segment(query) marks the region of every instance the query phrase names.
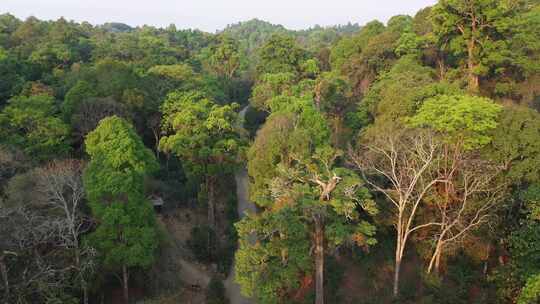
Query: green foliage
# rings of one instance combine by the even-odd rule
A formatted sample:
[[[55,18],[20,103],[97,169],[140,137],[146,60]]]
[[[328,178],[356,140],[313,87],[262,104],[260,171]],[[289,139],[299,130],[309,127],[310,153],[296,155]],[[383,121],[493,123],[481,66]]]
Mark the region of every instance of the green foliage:
[[[25,70],[27,70],[25,66],[22,62],[16,60],[7,51],[0,47],[0,105],[2,105],[10,98],[15,95],[19,93],[24,83],[26,77],[28,76]]]
[[[315,108],[311,102],[300,99],[291,99],[291,103],[286,105],[292,110],[288,111],[285,109],[271,114],[262,128],[258,132],[254,142],[251,146],[248,152],[248,170],[251,177],[250,190],[250,196],[253,201],[261,206],[267,206],[272,203],[268,186],[269,181],[278,175],[276,164],[289,161],[289,158],[286,153],[297,154],[297,155],[306,153],[305,147],[319,145],[329,139],[330,131],[328,127],[324,122],[324,117]]]
[[[124,90],[135,87],[137,80],[136,76],[131,68],[126,64],[122,62],[108,59],[96,63],[95,69],[95,78],[97,82],[97,86],[96,90],[103,96],[111,96],[117,100],[121,99]]]
[[[102,119],[97,128],[87,135],[85,142],[87,154],[92,158],[85,172],[85,184],[88,197],[91,202],[99,202],[106,197],[128,195],[132,193],[142,194],[144,178],[148,174],[156,170],[158,166],[153,153],[142,142],[131,125],[123,119],[115,116]],[[97,213],[102,208],[96,208]]]
[[[533,276],[528,279],[526,284],[519,296],[517,303],[520,304],[530,304],[537,303],[537,301],[540,297],[540,274],[538,274]]]
[[[491,138],[489,132],[497,127],[497,119],[502,107],[485,98],[463,95],[441,95],[426,100],[417,113],[410,121],[411,125],[417,127],[428,127],[447,136],[449,140],[461,142],[465,149],[472,149],[484,146],[490,142]]]
[[[421,65],[414,57],[406,56],[397,61],[390,71],[381,75],[378,81],[374,83],[367,93],[363,101],[363,106],[360,110],[369,111],[371,115],[380,121],[397,121],[402,120],[406,117],[414,114],[421,105],[425,98],[430,97],[430,92],[426,92],[434,82],[432,69]]]
[[[310,246],[308,229],[297,215],[297,209],[284,208],[275,212],[266,212],[260,215],[246,217],[236,224],[240,241],[240,245],[236,255],[236,279],[240,283],[243,295],[255,297],[259,303],[279,303],[281,298],[289,291],[293,291],[300,287],[302,275],[310,272],[313,266],[311,258],[306,254],[309,250]],[[259,240],[255,242],[251,240]]]
[[[259,58],[260,60],[257,67],[257,72],[260,74],[275,73],[292,73],[298,76],[302,71],[302,64],[306,58],[306,52],[297,45],[293,38],[293,37],[285,35],[276,35],[271,36],[261,48],[259,51]]]
[[[498,127],[490,133],[492,139],[491,143],[487,148],[487,154],[496,161],[508,165],[505,169],[506,175],[512,183],[519,184],[523,182],[536,182],[540,181],[540,114],[531,109],[517,106],[505,106],[498,121]]]
[[[152,206],[145,197],[143,191],[145,176],[156,170],[158,165],[152,152],[145,147],[131,125],[121,118],[113,116],[102,120],[96,129],[88,135],[85,142],[86,150],[90,157],[90,161],[84,173],[83,181],[93,215],[98,219],[99,224],[97,228],[88,238],[89,243],[99,250],[103,265],[108,269],[116,272],[121,266],[134,267],[148,267],[154,262],[154,254],[159,242]]]
[[[538,218],[538,213],[540,198],[540,191],[538,185],[533,185],[521,193],[521,198],[524,202],[524,212],[526,216],[525,220],[521,223],[520,227],[513,232],[510,237],[510,248],[513,259],[512,263],[516,267],[515,272],[524,280],[540,272],[540,221]]]
[[[86,148],[90,158],[84,181],[95,228],[85,239],[96,248],[105,271],[117,271],[120,266],[147,267],[153,262],[159,238],[152,210],[145,196],[145,186],[169,201],[185,203],[198,195],[209,206],[216,194],[228,196],[232,173],[241,159],[246,142],[237,134],[240,123],[235,102],[252,104],[245,118],[252,137],[262,125],[247,155],[251,198],[263,212],[238,223],[240,243],[236,266],[243,290],[263,303],[282,303],[312,274],[313,217],[323,218],[326,249],[337,249],[354,243],[364,248],[374,244],[375,225],[368,219],[377,213],[377,207],[359,175],[347,169],[343,153],[336,148],[353,144],[352,133],[358,131],[374,141],[383,133],[409,126],[434,129],[442,142],[462,145],[480,161],[490,160],[501,166],[516,196],[507,202],[508,212],[498,214],[501,224],[493,228],[493,235],[508,241],[492,243],[498,252],[510,251],[510,262],[491,271],[504,302],[534,303],[538,294],[539,247],[540,116],[532,107],[540,92],[537,84],[540,67],[540,6],[538,0],[440,0],[436,5],[419,11],[414,18],[400,14],[389,19],[387,26],[376,20],[361,26],[351,24],[294,31],[256,19],[231,25],[216,35],[196,30],[179,30],[173,25],[161,28],[110,23],[99,26],[65,20],[41,21],[33,17],[22,20],[8,14],[0,15],[0,190],[1,206],[37,205],[42,199],[35,190],[34,163],[68,155],[70,137],[77,156]],[[416,278],[409,280],[409,302],[467,303],[483,297],[489,288],[477,283],[479,265],[452,259],[446,273],[421,301]],[[190,245],[202,261],[217,261],[219,270],[226,273],[237,243],[233,227],[226,227],[226,241],[216,244],[219,237],[204,225],[194,230]],[[6,257],[0,255],[0,260],[7,261],[9,275],[34,267],[37,254],[56,260],[70,252],[41,245],[39,252]],[[369,263],[372,293],[360,295],[364,302],[380,303],[376,290],[393,246],[387,246],[385,258]],[[341,272],[340,263],[328,260],[326,271],[327,302],[339,302],[336,296]],[[56,303],[77,301],[75,292],[38,286],[34,289],[48,293],[31,298],[35,302],[45,298]],[[207,302],[224,303],[223,286],[213,278]],[[469,85],[478,82],[477,96],[464,95],[460,88],[468,77]],[[331,192],[322,198],[321,185],[335,176],[340,179]],[[146,177],[158,168],[153,152],[164,160],[160,175],[151,180]],[[236,221],[236,211],[228,205],[229,223]],[[378,227],[386,224],[388,213],[376,218]],[[13,294],[17,294],[19,281],[10,278]],[[357,248],[354,252],[366,260],[371,259]],[[161,150],[178,157],[160,157]],[[497,98],[504,108],[484,97]],[[0,243],[13,235],[0,235]],[[233,198],[219,200],[233,205]],[[434,215],[425,212],[426,221]]]
[[[0,136],[2,142],[8,144],[18,147],[31,156],[37,159],[42,160],[64,155],[70,150],[67,140],[69,133],[69,128],[61,119],[56,116],[58,111],[53,97],[46,95],[37,95],[35,96],[18,96],[11,99],[9,105],[4,108],[0,114]]]
[[[527,215],[528,220],[536,221],[540,221],[540,185],[535,184],[529,186],[526,190],[521,193],[521,198],[525,203],[525,208]]]
[[[237,42],[228,36],[224,35],[221,39],[220,44],[215,48],[209,50],[211,55],[209,56],[208,61],[209,69],[219,77],[226,78],[230,79],[237,75],[241,66],[241,56],[239,51]]]
[[[176,64],[174,65],[158,65],[151,67],[148,71],[149,74],[155,75],[163,78],[167,78],[179,82],[188,81],[194,77],[194,73],[193,69],[189,66],[185,64]]]
[[[234,39],[238,40],[243,51],[249,56],[253,55],[256,49],[260,48],[273,34],[284,34],[288,32],[283,26],[273,24],[257,19],[252,19],[252,20],[241,22],[227,26],[223,31],[227,35]]]
[[[80,80],[67,92],[64,98],[64,101],[62,105],[62,112],[66,121],[70,121],[73,114],[78,105],[86,99],[91,97],[95,97],[96,93],[94,89],[91,84],[85,81]]]
[[[250,103],[255,109],[270,112],[278,109],[272,109],[272,100],[282,95],[288,96],[292,95],[292,87],[296,82],[294,73],[285,73],[265,74],[261,76],[257,84],[254,88],[250,99]]]
[[[359,32],[352,36],[343,38],[332,48],[331,55],[331,62],[333,69],[339,70],[344,65],[355,55],[360,54],[371,38],[383,32],[385,27],[380,21],[372,21],[363,26]]]
[[[207,175],[215,175],[219,173],[230,172],[236,163],[238,154],[243,148],[243,143],[235,129],[237,119],[236,104],[220,106],[199,93],[192,91],[186,92],[173,92],[168,95],[161,109],[163,116],[162,127],[167,136],[162,137],[159,144],[162,151],[171,152],[184,160],[184,165],[194,174],[202,176]]]
[[[519,23],[523,13],[527,10],[527,1],[512,1],[490,0],[473,1],[457,0],[441,0],[432,10],[433,30],[439,46],[446,48],[454,56],[459,59],[462,66],[466,66],[469,77],[476,77],[492,74],[498,75],[511,72],[516,69],[528,69],[522,64],[528,50],[520,48],[512,48],[513,38],[520,35],[514,32],[515,22]],[[474,85],[469,78],[469,88],[475,90]],[[523,33],[521,35],[529,36],[533,32]]]

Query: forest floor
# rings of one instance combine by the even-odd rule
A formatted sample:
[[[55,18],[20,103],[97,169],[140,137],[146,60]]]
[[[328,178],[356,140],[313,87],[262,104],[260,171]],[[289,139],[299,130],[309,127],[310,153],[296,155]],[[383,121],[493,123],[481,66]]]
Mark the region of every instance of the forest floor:
[[[190,208],[177,209],[173,214],[161,218],[161,222],[167,231],[170,238],[169,242],[171,242],[175,252],[174,257],[174,263],[178,265],[179,270],[178,277],[183,284],[181,289],[170,297],[170,303],[179,303],[201,304],[205,303],[205,291],[213,274],[211,270],[206,266],[188,258],[191,254],[186,244],[190,237],[192,228],[205,222],[205,214],[200,214]],[[162,299],[162,303],[169,303],[166,299]]]

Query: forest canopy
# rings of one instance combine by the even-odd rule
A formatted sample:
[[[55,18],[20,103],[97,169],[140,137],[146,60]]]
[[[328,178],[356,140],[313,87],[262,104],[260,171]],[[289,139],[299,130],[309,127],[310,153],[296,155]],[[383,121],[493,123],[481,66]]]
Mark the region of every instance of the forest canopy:
[[[8,13],[0,15],[0,304],[81,303],[297,303],[505,303],[532,304],[540,302],[540,2],[532,0],[441,0],[413,15],[397,15],[388,20],[295,30],[257,19],[232,24],[215,33],[170,27],[132,26],[112,21],[101,25],[66,20],[45,21],[32,17],[22,20]]]

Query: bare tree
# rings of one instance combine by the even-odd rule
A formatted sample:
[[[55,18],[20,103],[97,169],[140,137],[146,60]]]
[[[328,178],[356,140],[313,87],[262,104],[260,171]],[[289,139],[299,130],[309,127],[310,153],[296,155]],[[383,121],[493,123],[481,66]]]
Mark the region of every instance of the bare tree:
[[[0,292],[7,303],[15,303],[28,300],[43,302],[51,301],[68,289],[79,287],[83,290],[83,300],[87,303],[87,276],[94,268],[95,250],[80,245],[80,237],[90,226],[90,222],[81,211],[84,193],[81,177],[82,166],[80,162],[72,160],[54,162],[44,167],[35,170],[26,177],[32,181],[24,184],[29,186],[21,190],[33,194],[22,197],[13,191],[7,191],[9,204],[0,204],[0,279],[1,283]]]
[[[407,130],[402,131],[386,132],[377,135],[370,143],[361,145],[356,149],[350,149],[349,155],[353,165],[360,169],[366,181],[374,190],[383,194],[391,204],[394,215],[393,224],[396,230],[395,266],[394,273],[393,294],[397,297],[399,290],[400,269],[407,243],[413,232],[423,228],[440,225],[437,221],[418,224],[416,220],[417,214],[423,203],[425,197],[435,184],[447,182],[433,169],[439,161],[437,156],[440,150],[441,145],[430,132]]]
[[[52,221],[57,225],[57,236],[60,241],[62,247],[73,250],[75,262],[75,266],[80,282],[83,293],[83,303],[88,304],[88,292],[87,281],[85,276],[88,264],[82,262],[82,255],[88,252],[89,248],[83,248],[80,243],[80,237],[89,227],[89,220],[80,209],[84,198],[84,190],[82,180],[82,171],[83,167],[81,162],[77,160],[64,160],[62,161],[55,161],[44,167],[38,170],[38,191],[40,191],[45,199],[45,204],[53,210],[59,211],[61,215],[57,219]]]
[[[503,168],[480,158],[476,152],[464,150],[461,142],[450,144],[446,143],[441,152],[441,161],[436,169],[446,182],[438,185],[433,190],[433,199],[438,223],[432,235],[435,245],[427,270],[429,274],[434,269],[439,272],[441,256],[447,247],[456,247],[465,238],[482,225],[488,222],[493,215],[498,203],[504,194],[505,184],[496,179]]]
[[[3,284],[0,288],[3,292],[5,303],[14,303],[23,302],[28,299],[46,298],[51,291],[60,291],[66,284],[71,268],[70,266],[63,263],[54,250],[45,250],[50,247],[55,248],[58,235],[58,222],[49,220],[30,208],[24,206],[10,207],[0,206],[0,258]]]

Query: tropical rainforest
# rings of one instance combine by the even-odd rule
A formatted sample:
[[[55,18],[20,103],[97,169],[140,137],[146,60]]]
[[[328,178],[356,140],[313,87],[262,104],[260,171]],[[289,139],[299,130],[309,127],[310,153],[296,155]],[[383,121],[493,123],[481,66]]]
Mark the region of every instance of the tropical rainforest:
[[[441,0],[411,16],[398,14],[387,21],[324,27],[319,26],[297,31],[256,19],[231,25],[215,33],[174,27],[131,26],[114,22],[98,25],[61,19],[49,22],[32,17],[21,20],[8,13],[0,15],[0,304],[115,303],[301,304],[470,303],[540,303],[540,6],[539,0]]]

